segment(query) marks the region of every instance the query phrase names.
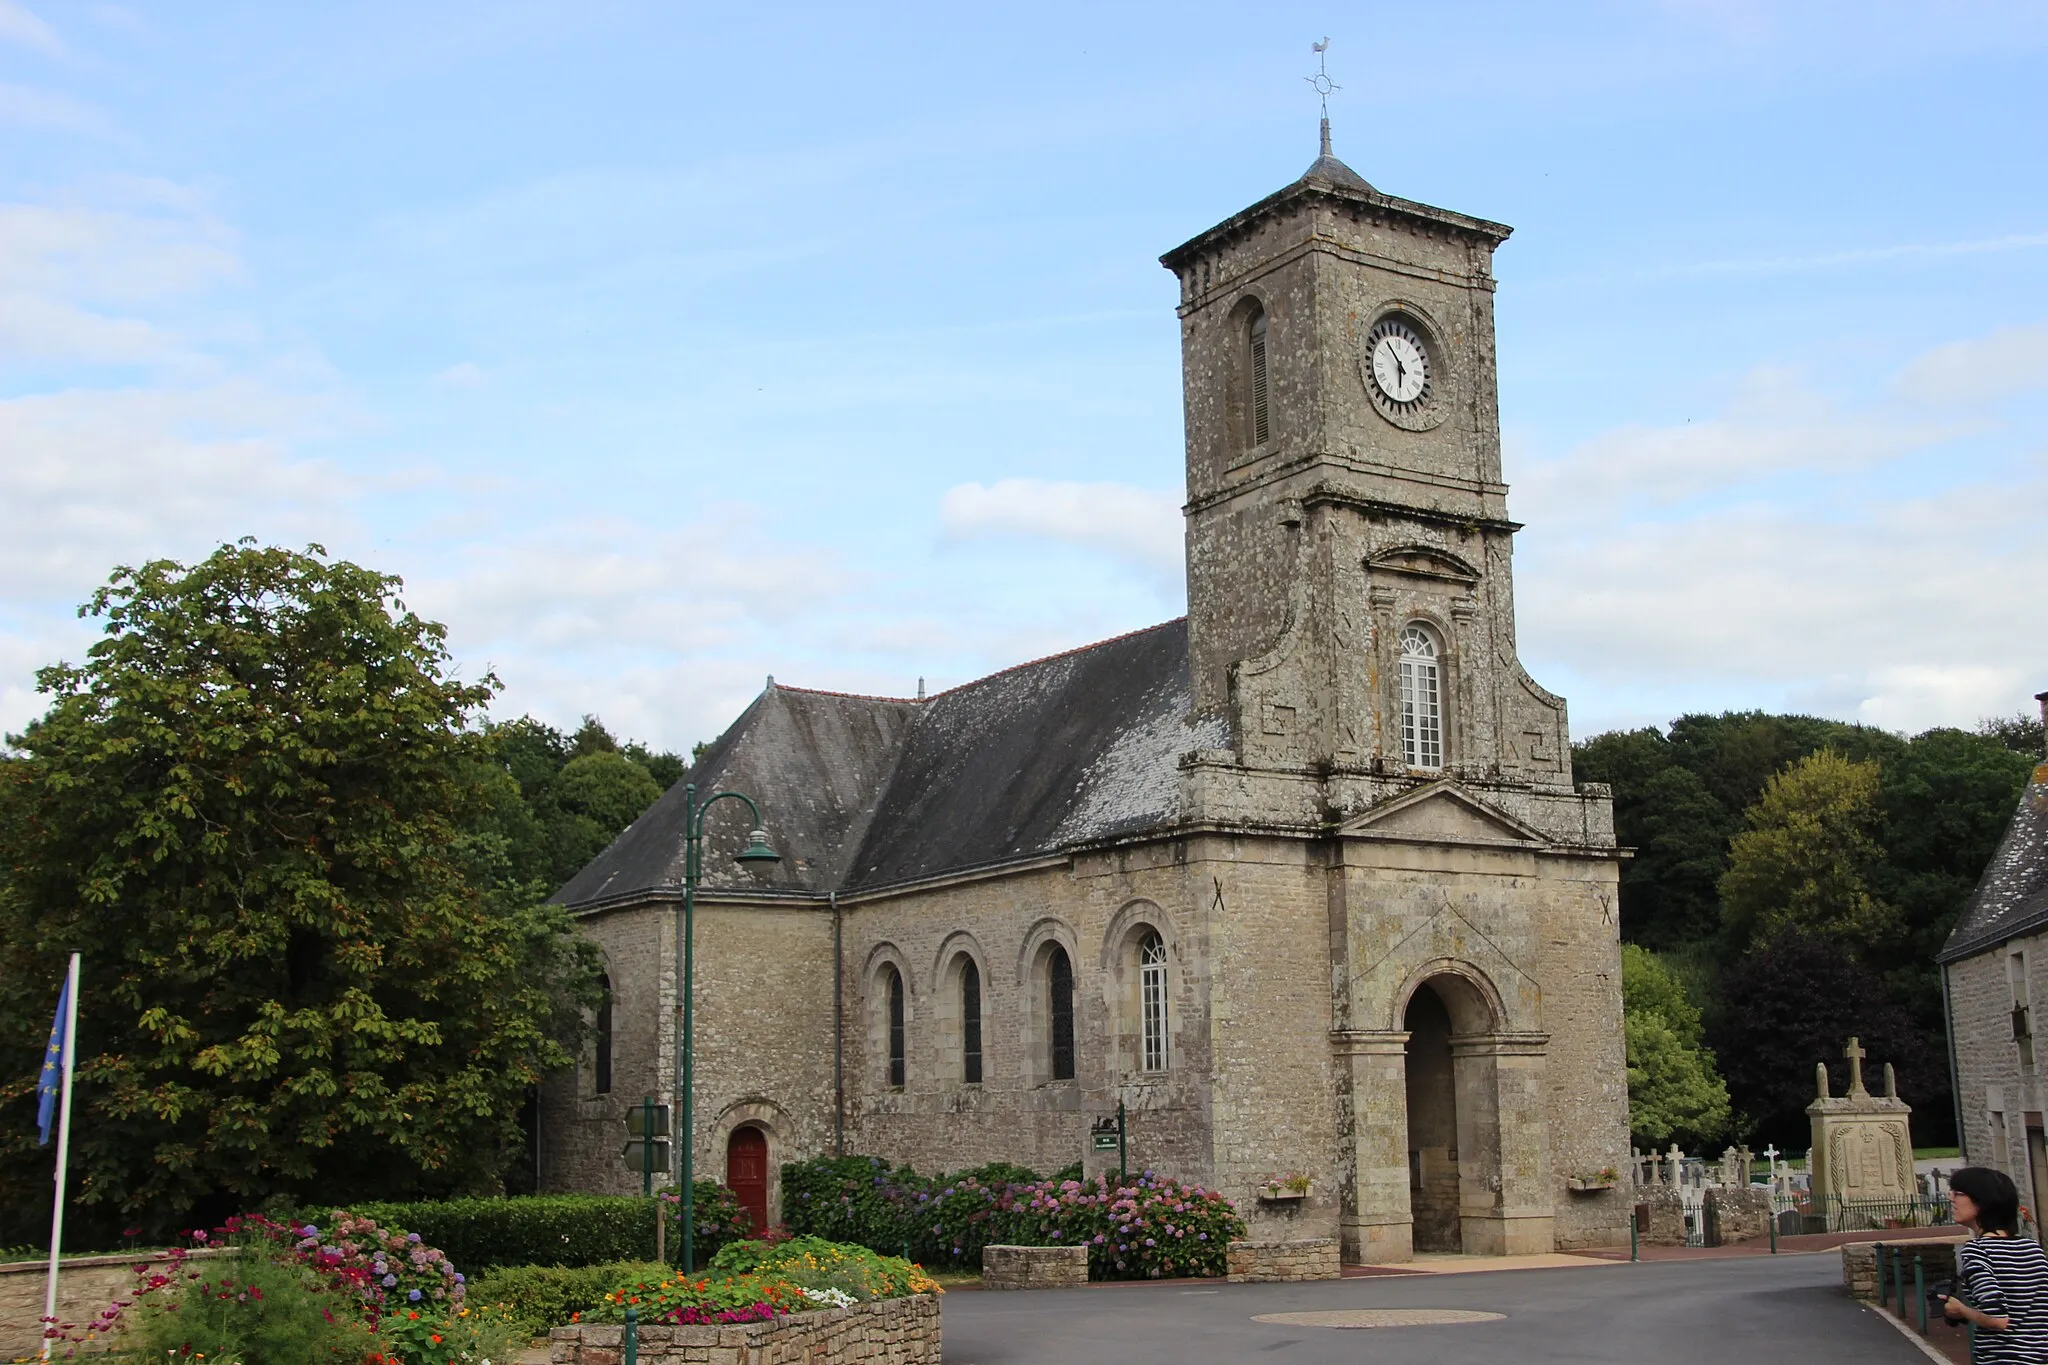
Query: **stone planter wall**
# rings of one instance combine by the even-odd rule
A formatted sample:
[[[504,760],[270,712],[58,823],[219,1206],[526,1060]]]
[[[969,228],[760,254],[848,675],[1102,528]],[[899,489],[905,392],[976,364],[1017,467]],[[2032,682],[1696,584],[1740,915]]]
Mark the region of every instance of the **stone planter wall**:
[[[988,1290],[1014,1290],[1082,1287],[1088,1283],[1088,1252],[1085,1246],[1036,1247],[989,1245],[983,1251],[983,1284]]]
[[[1228,1280],[1232,1283],[1309,1281],[1339,1278],[1341,1273],[1339,1241],[1333,1237],[1276,1241],[1245,1241],[1229,1243],[1227,1249]]]
[[[1767,1236],[1772,1215],[1769,1190],[1754,1188],[1716,1188],[1707,1189],[1704,1198],[1703,1213],[1707,1246],[1719,1246]]]
[[[60,1262],[58,1314],[60,1321],[86,1323],[117,1298],[128,1298],[139,1281],[132,1267],[153,1262],[148,1253],[66,1258]],[[0,1263],[0,1360],[33,1355],[41,1350],[46,1261]],[[216,1254],[207,1248],[187,1253],[192,1259],[204,1258]]]
[[[1914,1255],[1920,1256],[1925,1284],[1930,1286],[1955,1274],[1955,1249],[1969,1238],[1964,1236],[1907,1240],[1891,1244],[1904,1248],[1908,1288],[1909,1311],[1912,1301],[1911,1276]],[[1878,1242],[1849,1243],[1841,1247],[1844,1289],[1852,1298],[1869,1302],[1877,1301],[1879,1290],[1875,1256]]]
[[[941,1365],[941,1310],[937,1295],[924,1294],[793,1315],[770,1322],[717,1326],[640,1326],[638,1336],[638,1362],[648,1365]],[[622,1365],[623,1327],[586,1325],[553,1328],[550,1334],[550,1359],[553,1365]]]

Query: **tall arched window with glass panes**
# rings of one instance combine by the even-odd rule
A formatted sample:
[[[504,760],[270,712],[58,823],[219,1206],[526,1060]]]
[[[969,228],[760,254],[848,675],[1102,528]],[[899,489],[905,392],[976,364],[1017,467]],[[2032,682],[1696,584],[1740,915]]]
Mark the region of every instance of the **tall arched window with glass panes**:
[[[1070,959],[1062,947],[1054,944],[1047,955],[1046,981],[1048,992],[1048,1055],[1050,1078],[1054,1080],[1072,1080],[1075,1076],[1074,978]]]
[[[886,1001],[887,1057],[887,1085],[893,1089],[904,1089],[907,1080],[904,982],[898,968],[889,964],[883,971]]]
[[[972,958],[963,957],[961,961],[960,986],[961,1001],[962,1077],[966,1084],[980,1084],[983,1080],[981,979],[977,964]]]
[[[1410,624],[1399,635],[1399,679],[1401,714],[1401,739],[1405,764],[1410,768],[1428,770],[1443,768],[1442,703],[1442,679],[1438,644],[1433,634],[1420,625]]]
[[[1167,1070],[1169,1055],[1167,965],[1166,948],[1157,932],[1147,933],[1139,948],[1142,1069],[1148,1072],[1161,1072]]]

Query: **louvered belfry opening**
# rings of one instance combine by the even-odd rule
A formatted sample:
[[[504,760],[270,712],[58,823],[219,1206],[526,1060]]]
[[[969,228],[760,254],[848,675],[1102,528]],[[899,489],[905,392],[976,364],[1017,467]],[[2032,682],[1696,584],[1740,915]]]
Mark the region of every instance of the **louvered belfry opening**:
[[[1267,315],[1261,309],[1254,313],[1250,323],[1251,425],[1251,442],[1254,447],[1266,445],[1270,435],[1269,420],[1267,341]]]

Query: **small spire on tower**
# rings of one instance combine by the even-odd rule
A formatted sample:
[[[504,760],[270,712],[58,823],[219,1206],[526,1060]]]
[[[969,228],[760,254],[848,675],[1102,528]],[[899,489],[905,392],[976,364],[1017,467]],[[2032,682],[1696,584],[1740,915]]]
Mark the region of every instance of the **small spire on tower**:
[[[1327,73],[1326,60],[1330,39],[1326,36],[1320,41],[1312,44],[1312,51],[1318,55],[1319,70],[1316,75],[1304,78],[1318,94],[1321,104],[1320,154],[1323,158],[1333,156],[1328,111],[1328,95],[1334,91],[1343,88],[1330,80]]]

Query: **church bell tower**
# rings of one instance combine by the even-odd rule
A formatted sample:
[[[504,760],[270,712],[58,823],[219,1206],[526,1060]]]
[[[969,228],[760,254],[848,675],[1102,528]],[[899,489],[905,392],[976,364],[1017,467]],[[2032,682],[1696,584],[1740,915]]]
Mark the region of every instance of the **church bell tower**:
[[[1180,280],[1187,466],[1186,540],[1193,705],[1197,720],[1228,722],[1235,766],[1366,780],[1436,777],[1570,787],[1564,703],[1531,682],[1516,660],[1510,564],[1513,532],[1500,470],[1491,255],[1511,232],[1507,226],[1383,194],[1331,153],[1326,121],[1321,154],[1299,179],[1161,257]],[[1359,790],[1329,796],[1340,805],[1376,799]]]

